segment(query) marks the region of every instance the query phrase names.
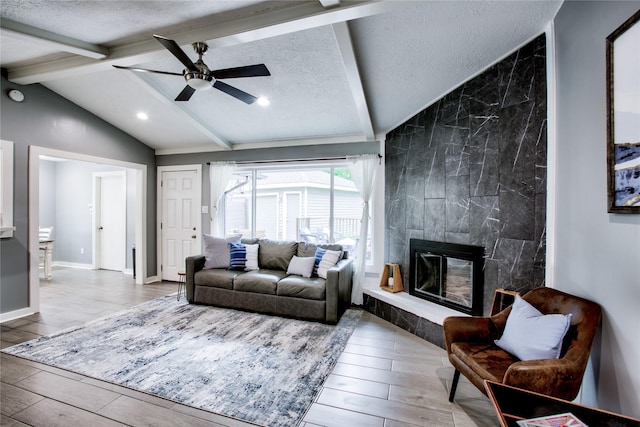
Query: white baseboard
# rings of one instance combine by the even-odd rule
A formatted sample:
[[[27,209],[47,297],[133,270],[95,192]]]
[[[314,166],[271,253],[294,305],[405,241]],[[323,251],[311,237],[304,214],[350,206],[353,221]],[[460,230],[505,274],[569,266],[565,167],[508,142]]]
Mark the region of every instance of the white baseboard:
[[[34,314],[35,312],[34,310],[28,307],[26,308],[4,313],[0,313],[0,323],[16,319]]]
[[[153,283],[158,282],[160,281],[158,277],[159,276],[149,276],[144,283],[145,284],[149,284]]]
[[[78,263],[67,262],[61,261],[56,261],[52,263],[52,267],[63,267],[72,268],[83,269],[92,270],[93,268],[92,264]]]

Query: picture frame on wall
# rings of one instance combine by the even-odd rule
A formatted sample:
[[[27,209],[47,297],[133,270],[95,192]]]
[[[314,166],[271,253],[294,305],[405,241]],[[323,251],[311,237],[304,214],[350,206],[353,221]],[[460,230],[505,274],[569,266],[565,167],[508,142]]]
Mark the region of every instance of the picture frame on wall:
[[[640,214],[640,12],[639,10],[606,38],[607,90],[607,150],[608,172],[608,213]]]

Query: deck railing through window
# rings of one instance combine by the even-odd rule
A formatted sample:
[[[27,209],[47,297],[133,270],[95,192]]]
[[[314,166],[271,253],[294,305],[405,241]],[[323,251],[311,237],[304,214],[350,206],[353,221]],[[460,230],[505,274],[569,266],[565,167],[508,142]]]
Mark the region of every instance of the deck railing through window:
[[[357,218],[334,218],[333,242],[330,241],[330,226],[328,217],[304,217],[302,218],[297,218],[297,233],[299,241],[305,241],[309,243],[332,243],[341,241],[355,245],[359,236],[361,219]]]

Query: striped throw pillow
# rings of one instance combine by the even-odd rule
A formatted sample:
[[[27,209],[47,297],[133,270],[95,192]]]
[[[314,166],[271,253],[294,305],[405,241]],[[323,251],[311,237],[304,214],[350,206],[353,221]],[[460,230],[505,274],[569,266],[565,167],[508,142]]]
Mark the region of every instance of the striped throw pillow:
[[[244,270],[246,266],[247,259],[246,254],[246,248],[244,244],[236,243],[229,243],[230,251],[230,261],[229,270]]]

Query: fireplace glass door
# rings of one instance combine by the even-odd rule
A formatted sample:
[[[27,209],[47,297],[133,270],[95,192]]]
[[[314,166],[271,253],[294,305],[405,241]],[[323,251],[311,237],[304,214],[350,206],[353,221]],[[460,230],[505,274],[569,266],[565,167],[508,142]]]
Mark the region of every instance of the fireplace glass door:
[[[484,252],[483,247],[451,243],[414,239],[410,239],[410,269],[409,294],[468,314],[477,315],[482,315]]]
[[[435,296],[454,303],[470,307],[472,302],[473,264],[470,260],[459,259],[427,252],[415,252],[416,260],[416,293],[425,293],[431,296]]]

